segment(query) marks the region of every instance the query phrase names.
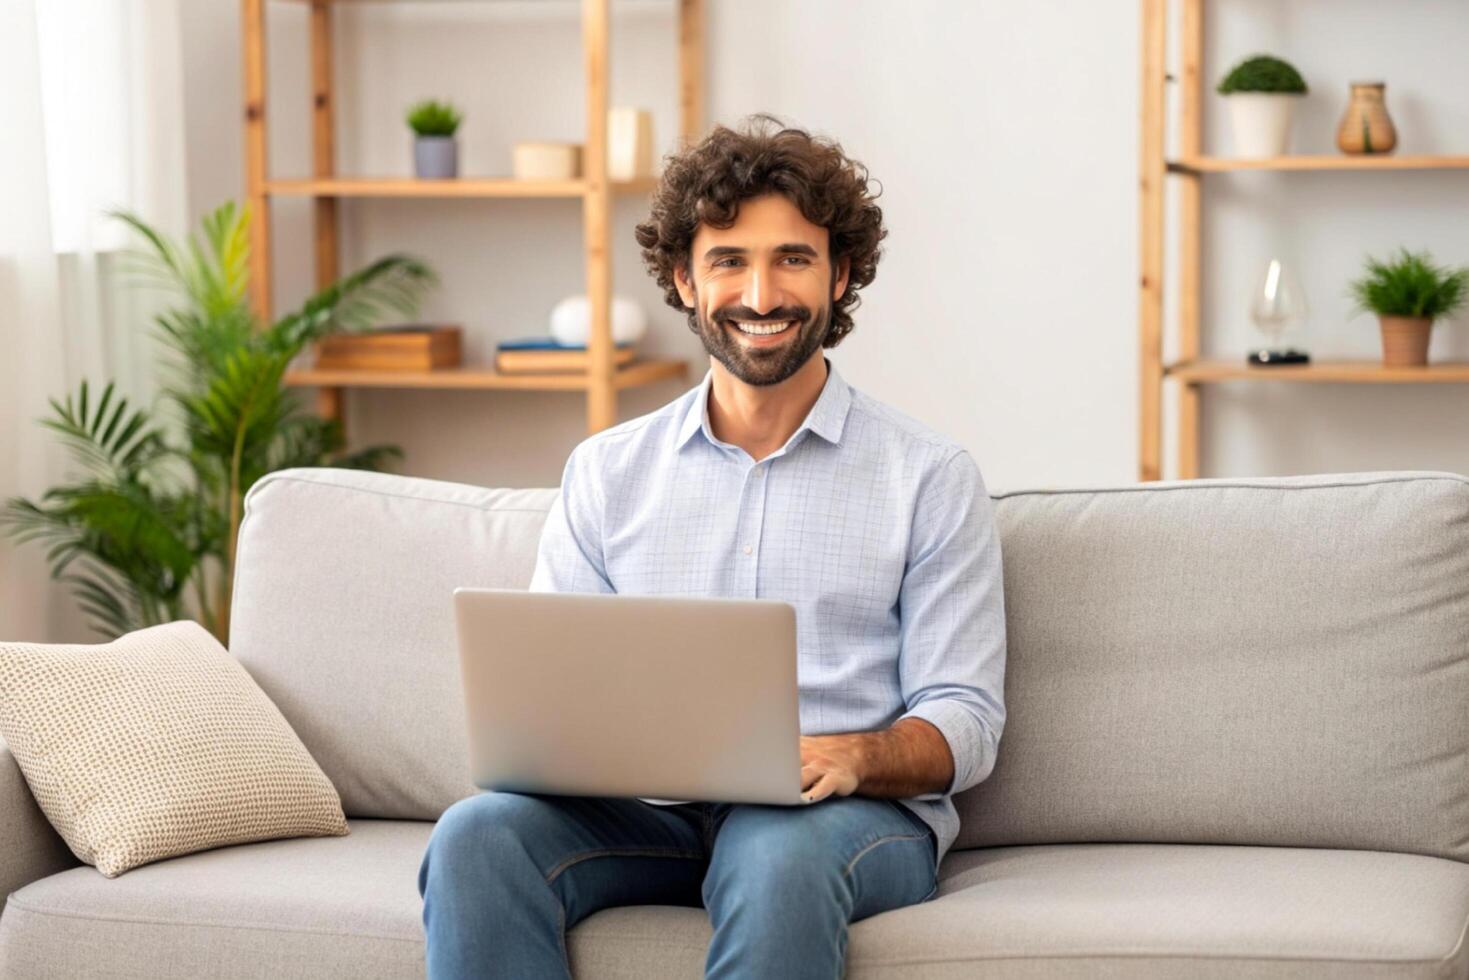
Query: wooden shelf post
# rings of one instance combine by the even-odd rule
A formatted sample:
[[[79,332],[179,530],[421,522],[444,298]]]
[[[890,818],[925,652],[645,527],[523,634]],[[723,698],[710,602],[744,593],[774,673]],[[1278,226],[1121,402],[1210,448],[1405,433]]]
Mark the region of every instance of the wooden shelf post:
[[[1186,360],[1196,360],[1200,350],[1201,202],[1201,177],[1196,173],[1177,180],[1179,214],[1178,218],[1179,358]],[[1181,0],[1180,19],[1180,121],[1177,152],[1188,157],[1200,156],[1202,148],[1202,0]],[[1177,467],[1179,479],[1193,479],[1199,477],[1200,386],[1182,382],[1178,387]]]
[[[609,0],[582,0],[582,17],[586,83],[587,136],[584,154],[584,240],[587,290],[590,309],[588,348],[589,376],[586,411],[589,434],[600,431],[616,423],[616,392],[613,382],[614,371],[611,314],[610,193],[607,176],[607,133],[609,58]]]
[[[1139,237],[1140,251],[1139,304],[1140,361],[1139,480],[1147,481],[1160,479],[1162,456],[1161,399],[1163,381],[1162,318],[1163,237],[1164,153],[1163,127],[1166,37],[1165,28],[1166,0],[1141,0],[1141,76],[1139,201],[1140,217]]]
[[[310,24],[313,143],[313,176],[318,180],[335,178],[335,117],[334,108],[332,10],[329,0],[311,0]],[[315,248],[315,279],[318,289],[324,289],[339,278],[338,201],[335,196],[321,195],[313,198],[313,217]],[[326,419],[337,419],[346,438],[346,423],[343,389],[339,387],[320,387],[317,394],[317,414]]]
[[[266,55],[265,0],[242,0],[242,26],[244,86],[244,127],[246,197],[250,215],[250,258],[249,263],[252,305],[258,317],[264,322],[270,322],[272,306],[270,273],[271,267],[269,247],[270,215],[269,199],[265,190],[267,174],[266,83]]]
[[[704,0],[679,0],[679,54],[681,135],[686,144],[694,142],[704,133],[705,82],[704,49],[703,40],[705,33]]]

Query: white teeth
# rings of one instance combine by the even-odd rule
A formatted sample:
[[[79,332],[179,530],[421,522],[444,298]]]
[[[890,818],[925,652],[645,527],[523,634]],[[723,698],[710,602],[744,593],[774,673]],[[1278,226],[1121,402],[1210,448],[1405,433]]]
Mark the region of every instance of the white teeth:
[[[731,321],[743,332],[755,335],[772,335],[782,332],[792,325],[796,321],[789,321],[774,324],[766,323],[750,323],[738,321]]]

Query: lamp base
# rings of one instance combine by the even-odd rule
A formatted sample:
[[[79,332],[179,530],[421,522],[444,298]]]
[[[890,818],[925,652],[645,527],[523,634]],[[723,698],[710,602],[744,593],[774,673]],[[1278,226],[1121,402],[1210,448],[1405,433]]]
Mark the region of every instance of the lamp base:
[[[1310,362],[1310,356],[1307,352],[1294,348],[1283,349],[1261,349],[1250,351],[1248,355],[1248,364],[1262,366],[1271,366],[1279,364],[1304,364]]]

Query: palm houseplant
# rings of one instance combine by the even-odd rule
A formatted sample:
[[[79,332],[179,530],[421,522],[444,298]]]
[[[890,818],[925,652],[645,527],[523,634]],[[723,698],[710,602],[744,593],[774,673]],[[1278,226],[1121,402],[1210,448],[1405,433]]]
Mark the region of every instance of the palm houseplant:
[[[1425,366],[1434,320],[1452,313],[1463,303],[1469,280],[1469,267],[1454,269],[1436,266],[1429,252],[1413,253],[1401,247],[1397,255],[1384,262],[1367,255],[1364,273],[1350,284],[1350,293],[1356,299],[1357,313],[1368,312],[1378,315],[1383,347],[1383,364],[1390,366]]]
[[[1216,92],[1227,97],[1236,154],[1244,158],[1259,158],[1285,155],[1289,145],[1291,119],[1294,103],[1308,92],[1307,85],[1298,71],[1289,63],[1273,56],[1260,54],[1248,58],[1233,67],[1219,82]]]
[[[462,113],[450,103],[433,100],[424,100],[413,105],[407,110],[406,121],[415,134],[414,147],[415,173],[419,179],[444,179],[456,177],[458,172],[458,146],[455,135],[462,120]]]
[[[75,393],[50,401],[52,414],[38,421],[59,435],[77,466],[69,481],[46,491],[38,501],[14,496],[0,510],[0,525],[14,539],[45,544],[51,576],[71,588],[92,629],[107,637],[182,618],[194,618],[227,644],[236,542],[245,494],[260,477],[282,468],[324,465],[375,470],[402,454],[397,446],[377,445],[346,453],[341,423],[304,412],[294,393],[281,385],[288,363],[307,345],[332,331],[362,329],[387,312],[412,314],[435,276],[421,261],[401,254],[384,257],[314,294],[297,309],[271,324],[261,324],[246,301],[249,213],[228,202],[204,218],[202,245],[192,233],[184,243],[171,240],[128,211],[109,212],[137,232],[144,246],[126,253],[128,271],[144,282],[165,287],[175,302],[155,318],[161,350],[160,390],[149,408],[133,406],[109,381],[99,393],[84,379]]]

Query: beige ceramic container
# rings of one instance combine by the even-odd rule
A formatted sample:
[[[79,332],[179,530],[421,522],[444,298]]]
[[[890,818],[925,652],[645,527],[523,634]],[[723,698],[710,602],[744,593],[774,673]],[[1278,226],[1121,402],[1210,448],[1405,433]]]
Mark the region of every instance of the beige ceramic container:
[[[520,142],[513,146],[513,176],[520,180],[553,180],[576,179],[581,175],[582,149],[581,144],[549,142]]]

